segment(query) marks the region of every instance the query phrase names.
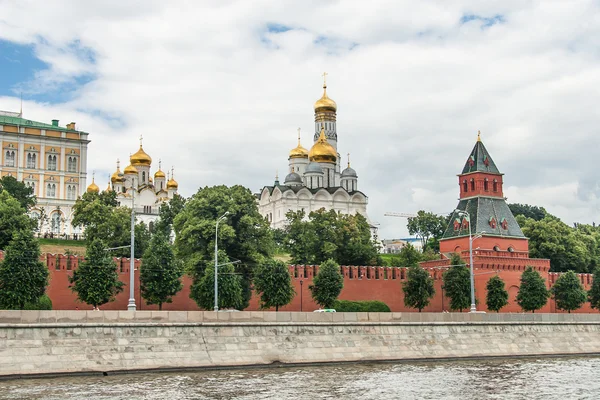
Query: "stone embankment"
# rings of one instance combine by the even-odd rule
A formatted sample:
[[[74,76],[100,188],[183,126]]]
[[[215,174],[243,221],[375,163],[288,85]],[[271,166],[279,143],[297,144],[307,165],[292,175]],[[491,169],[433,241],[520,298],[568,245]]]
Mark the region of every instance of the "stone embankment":
[[[0,311],[0,378],[6,378],[45,374],[97,373],[135,370],[264,365],[275,363],[289,364],[475,357],[576,354],[600,354],[600,314],[477,314],[455,313],[324,313],[255,312],[97,311]]]

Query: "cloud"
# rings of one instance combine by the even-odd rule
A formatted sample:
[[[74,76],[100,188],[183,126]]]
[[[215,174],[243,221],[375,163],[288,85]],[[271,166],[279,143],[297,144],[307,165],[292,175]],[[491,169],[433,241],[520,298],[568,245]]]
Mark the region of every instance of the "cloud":
[[[600,15],[598,3],[590,0],[529,2],[424,1],[322,2],[217,1],[199,2],[120,1],[86,2],[59,0],[45,3],[29,1],[0,3],[0,39],[34,47],[36,55],[49,66],[28,83],[34,89],[25,103],[26,117],[36,120],[75,120],[80,128],[90,132],[88,167],[102,177],[113,171],[116,158],[124,160],[137,149],[139,135],[144,135],[144,148],[156,161],[161,158],[164,167],[174,166],[182,194],[191,195],[198,187],[217,184],[243,184],[255,191],[272,182],[277,169],[281,176],[287,169],[287,152],[296,145],[296,127],[302,127],[304,147],[309,147],[313,126],[313,103],[321,96],[321,72],[328,71],[328,93],[338,104],[339,153],[352,153],[352,163],[359,175],[359,189],[369,196],[371,219],[381,224],[381,237],[405,236],[405,220],[383,216],[385,211],[415,212],[421,208],[443,213],[454,208],[458,199],[457,177],[481,129],[483,141],[505,178],[509,201],[541,205],[569,223],[597,221],[598,196],[595,149],[599,148],[597,108],[600,82]],[[18,98],[0,98],[0,108],[18,108]],[[47,100],[54,91],[69,94]]]

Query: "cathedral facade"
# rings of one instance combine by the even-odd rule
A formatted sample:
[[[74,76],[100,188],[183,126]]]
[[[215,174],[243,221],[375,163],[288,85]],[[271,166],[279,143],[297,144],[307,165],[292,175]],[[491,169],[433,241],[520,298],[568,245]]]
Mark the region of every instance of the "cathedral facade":
[[[285,228],[287,221],[286,212],[304,210],[307,214],[320,209],[335,210],[344,214],[360,213],[370,222],[367,213],[368,197],[358,189],[358,176],[348,160],[347,166],[342,170],[342,162],[338,150],[337,117],[337,103],[327,96],[327,87],[324,82],[322,96],[314,105],[314,126],[315,130],[312,147],[308,150],[301,145],[299,131],[297,147],[290,151],[288,159],[289,172],[282,183],[276,178],[273,185],[264,187],[258,195],[259,212],[270,222],[272,228]],[[376,229],[371,223],[373,235]]]
[[[173,169],[165,174],[161,167],[161,163],[159,160],[159,167],[152,177],[151,170],[152,158],[143,150],[142,141],[140,137],[140,146],[137,152],[130,156],[130,164],[121,171],[119,159],[117,162],[117,170],[110,176],[107,191],[114,191],[119,205],[133,208],[138,220],[148,225],[158,219],[159,210],[161,205],[173,198],[178,189],[178,184],[174,179],[174,173]],[[99,192],[100,189],[93,180],[86,190],[90,192]]]

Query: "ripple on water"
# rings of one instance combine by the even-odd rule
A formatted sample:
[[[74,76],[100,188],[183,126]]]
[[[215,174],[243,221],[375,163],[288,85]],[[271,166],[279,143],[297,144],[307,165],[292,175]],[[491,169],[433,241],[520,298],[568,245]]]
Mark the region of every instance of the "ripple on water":
[[[600,368],[600,358],[581,357],[577,358],[555,358],[451,361],[444,362],[353,364],[310,367],[262,368],[172,373],[129,374],[106,376],[86,376],[8,381],[0,381],[0,399],[66,400],[73,399],[148,399],[309,399],[313,400],[324,399],[442,399],[594,399],[600,397],[600,379],[597,372]]]

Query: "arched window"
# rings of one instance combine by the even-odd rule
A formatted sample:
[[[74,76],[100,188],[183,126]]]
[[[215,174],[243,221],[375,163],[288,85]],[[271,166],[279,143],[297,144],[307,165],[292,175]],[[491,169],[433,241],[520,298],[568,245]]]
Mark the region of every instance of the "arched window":
[[[146,174],[143,170],[142,175],[142,183],[145,183],[146,181]]]
[[[52,171],[56,171],[57,169],[57,159],[56,155],[49,155],[48,158],[48,162],[47,169]]]
[[[468,185],[466,180],[463,180],[463,192],[468,192]]]
[[[61,220],[60,213],[56,212],[52,214],[51,223],[51,232],[56,234],[60,233],[61,225]]]
[[[67,167],[67,171],[70,172],[77,172],[77,158],[75,157],[68,157]]]
[[[489,189],[488,180],[486,177],[484,180],[484,191],[488,191]]]
[[[498,252],[499,251],[500,251],[499,245],[498,247],[497,245],[493,247],[493,250]]]
[[[8,151],[6,152],[5,161],[5,166],[10,167],[15,167],[15,151]]]
[[[513,251],[514,253],[514,248],[511,246],[510,248],[509,246],[507,250],[512,253]]]
[[[475,191],[475,183],[474,179],[471,179],[470,181],[471,187],[471,191]]]
[[[493,184],[493,191],[496,192],[498,191],[498,183],[496,179],[494,179]]]

